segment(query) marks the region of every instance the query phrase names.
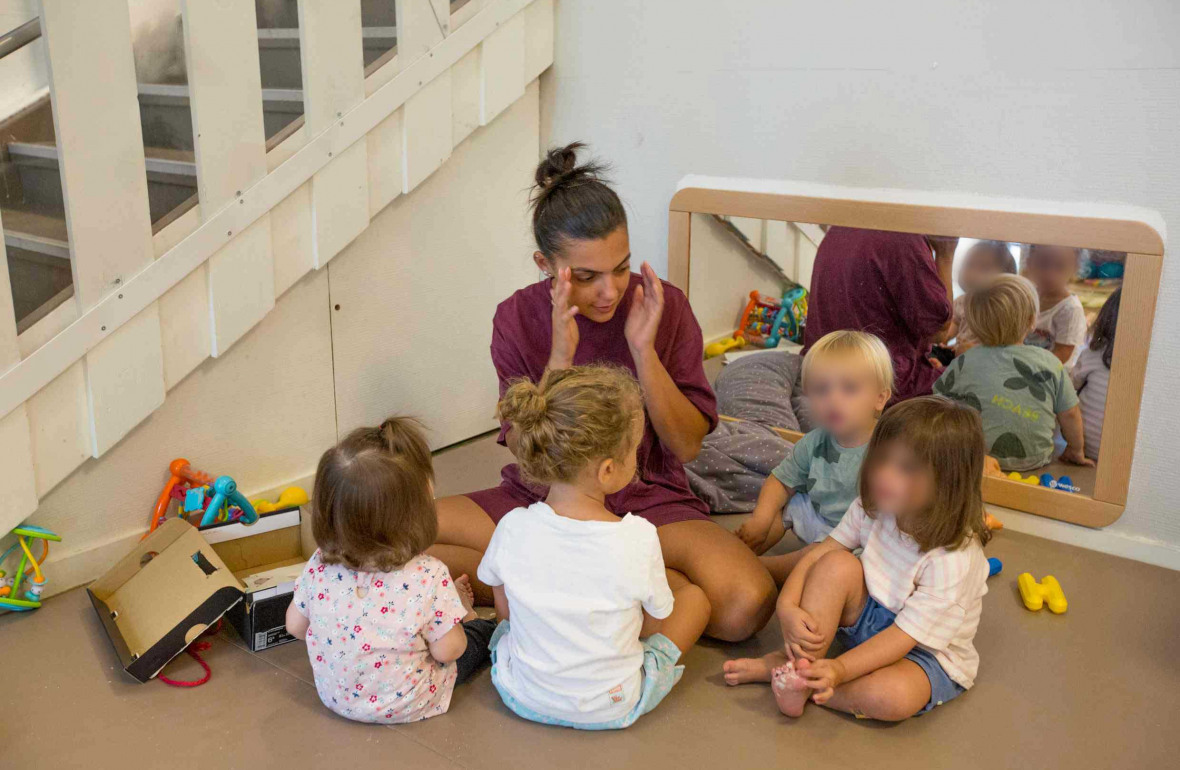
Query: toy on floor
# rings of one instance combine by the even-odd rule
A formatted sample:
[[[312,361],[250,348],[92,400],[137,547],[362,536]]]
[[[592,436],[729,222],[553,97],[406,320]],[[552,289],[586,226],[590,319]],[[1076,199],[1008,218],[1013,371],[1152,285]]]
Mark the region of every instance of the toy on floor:
[[[299,487],[288,487],[282,492],[277,500],[273,502],[262,499],[251,501],[254,509],[259,515],[267,514],[276,511],[305,505],[310,501],[306,491]]]
[[[750,292],[748,302],[742,314],[738,329],[734,332],[733,339],[744,339],[746,343],[766,348],[775,348],[783,338],[796,342],[802,342],[802,331],[807,311],[807,291],[801,287],[795,287],[784,292],[781,298],[770,297],[755,290]]]
[[[1007,478],[1019,482],[1031,485],[1040,485],[1040,481],[1036,476],[1030,475],[1027,477],[1022,477],[1019,472],[1014,471],[1008,474]]]
[[[1000,559],[992,557],[988,558],[989,572],[989,577],[993,576],[1002,572],[1003,565]]]
[[[723,354],[732,349],[738,349],[745,346],[746,340],[742,337],[727,337],[710,344],[705,347],[704,354],[706,359],[712,358]]]
[[[29,611],[40,607],[43,593],[47,580],[40,568],[48,554],[50,541],[60,541],[61,537],[47,529],[31,525],[23,525],[11,531],[17,537],[17,541],[0,556],[0,609],[16,611]],[[20,559],[15,573],[10,577],[2,568],[3,564],[14,551],[20,548]],[[40,557],[35,557],[29,543],[34,540],[42,541],[42,549]],[[21,590],[22,586],[27,580],[27,588],[22,597]]]
[[[1050,610],[1055,614],[1065,613],[1067,607],[1067,601],[1061,586],[1054,576],[1046,576],[1039,584],[1031,574],[1026,572],[1018,576],[1018,585],[1021,596],[1026,608],[1032,611],[1039,611],[1046,602]]]
[[[1003,522],[985,510],[984,515],[984,519],[985,525],[988,529],[993,531],[1003,529]]]
[[[193,469],[187,459],[177,458],[169,464],[170,477],[158,498],[148,532],[154,531],[163,521],[172,500],[178,501],[178,515],[187,518],[195,514],[201,514],[199,526],[208,526],[215,523],[236,520],[249,524],[257,520],[258,514],[248,500],[237,491],[236,482],[229,476],[214,477],[209,474]]]
[[[1073,493],[1081,492],[1080,488],[1073,484],[1071,477],[1064,475],[1056,479],[1049,473],[1044,473],[1039,478],[1039,482],[1040,486]]]

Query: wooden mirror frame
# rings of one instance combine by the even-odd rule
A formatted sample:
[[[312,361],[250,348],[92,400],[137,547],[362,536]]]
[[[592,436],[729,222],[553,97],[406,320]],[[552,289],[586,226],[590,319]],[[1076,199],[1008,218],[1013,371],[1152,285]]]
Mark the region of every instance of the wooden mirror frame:
[[[687,176],[681,182],[669,205],[668,280],[688,295],[691,266],[691,215],[703,214],[842,226],[920,234],[932,234],[1107,250],[1127,253],[1122,288],[1123,292],[1109,384],[1103,434],[1092,497],[1024,484],[1005,478],[985,477],[983,489],[985,503],[1092,527],[1104,527],[1119,519],[1126,505],[1151,334],[1163,259],[1162,219],[1154,212],[1113,205],[1094,206],[1027,201],[1012,201],[918,191],[861,189],[765,180]]]

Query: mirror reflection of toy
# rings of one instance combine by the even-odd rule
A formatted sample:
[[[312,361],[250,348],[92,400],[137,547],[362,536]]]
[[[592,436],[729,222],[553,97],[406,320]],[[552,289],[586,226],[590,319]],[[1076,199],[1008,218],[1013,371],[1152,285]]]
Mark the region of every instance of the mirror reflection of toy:
[[[1082,490],[1074,484],[1070,476],[1064,475],[1058,478],[1053,477],[1050,473],[1044,473],[1039,477],[1032,475],[1023,478],[1019,472],[1014,471],[1006,475],[1008,479],[1030,485],[1044,487],[1070,493],[1078,493]]]
[[[257,520],[258,514],[248,500],[237,489],[236,482],[229,476],[214,477],[209,474],[194,469],[185,458],[177,458],[169,464],[170,477],[157,500],[148,532],[154,531],[165,518],[172,501],[177,501],[178,515],[188,520],[199,516],[198,526],[206,527],[214,524],[235,521],[250,525]]]
[[[796,342],[803,342],[803,325],[807,311],[807,291],[798,286],[785,291],[781,298],[774,298],[755,291],[750,291],[749,300],[741,317],[738,329],[734,332],[733,339],[743,338],[746,344],[768,348],[775,348],[783,338]]]
[[[41,569],[41,565],[49,555],[49,541],[60,541],[61,537],[47,529],[31,525],[24,525],[13,530],[11,534],[16,535],[17,541],[0,556],[0,610],[27,611],[40,607],[47,580]],[[10,576],[3,568],[4,564],[14,552],[19,553],[19,561],[15,573]],[[42,544],[40,557],[35,557],[29,542],[39,540]],[[22,596],[21,590],[22,586],[28,586]]]

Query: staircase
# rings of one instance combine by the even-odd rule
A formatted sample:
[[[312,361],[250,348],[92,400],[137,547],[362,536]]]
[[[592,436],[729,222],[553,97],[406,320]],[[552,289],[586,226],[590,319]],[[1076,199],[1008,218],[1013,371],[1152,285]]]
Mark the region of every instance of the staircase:
[[[553,0],[259,0],[254,9],[239,0],[205,0],[183,4],[185,76],[161,83],[137,82],[127,0],[43,0],[40,24],[52,77],[51,93],[0,124],[0,214],[7,272],[0,272],[0,451],[6,462],[0,481],[0,534],[35,511],[38,501],[89,457],[99,457],[163,403],[168,391],[207,358],[220,356],[273,308],[275,300],[307,272],[322,268],[367,226],[371,216],[424,181],[472,130],[495,119],[552,62]]]

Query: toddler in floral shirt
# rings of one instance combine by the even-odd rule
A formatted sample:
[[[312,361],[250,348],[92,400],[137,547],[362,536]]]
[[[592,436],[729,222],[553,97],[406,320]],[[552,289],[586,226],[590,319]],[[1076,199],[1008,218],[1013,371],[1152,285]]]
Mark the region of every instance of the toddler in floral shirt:
[[[478,619],[472,609],[472,592],[466,574],[453,581],[444,563],[424,553],[437,533],[430,454],[420,430],[412,420],[393,417],[378,427],[357,429],[322,457],[316,474],[312,531],[320,547],[302,572],[286,617],[288,632],[305,640],[319,696],[326,707],[351,720],[380,723],[406,723],[447,712],[455,684],[468,680],[489,658],[488,644],[495,623]]]

